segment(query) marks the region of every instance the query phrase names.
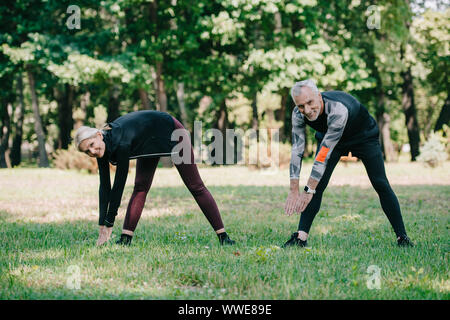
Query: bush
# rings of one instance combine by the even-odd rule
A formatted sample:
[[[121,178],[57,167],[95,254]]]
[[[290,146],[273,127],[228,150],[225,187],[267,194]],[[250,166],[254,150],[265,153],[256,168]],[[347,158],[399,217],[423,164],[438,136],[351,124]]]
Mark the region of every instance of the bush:
[[[67,150],[61,149],[56,150],[54,157],[54,166],[59,169],[66,170],[74,169],[82,171],[86,171],[91,174],[95,174],[98,172],[98,168],[96,159],[88,156],[77,150],[75,146],[72,145],[71,144]]]
[[[96,174],[98,171],[98,167],[96,158],[90,157],[83,153],[78,151],[74,145],[70,145],[67,150],[61,149],[56,150],[53,156],[53,163],[56,168],[64,170],[73,170],[73,169],[87,172],[91,174]],[[136,166],[136,160],[130,160],[129,165],[129,171]],[[111,172],[115,172],[116,166],[109,164],[110,170]]]
[[[282,169],[288,167],[290,163],[291,157],[291,145],[288,143],[276,142],[272,142],[274,149],[274,151],[278,150],[278,155],[274,155],[268,156],[268,149],[260,151],[252,150],[253,153],[257,152],[257,154],[252,154],[252,158],[257,157],[257,163],[254,163],[256,159],[250,160],[250,151],[248,146],[246,146],[245,155],[245,162],[246,166],[252,169],[266,169],[277,164]],[[263,143],[258,146],[258,148],[269,148],[266,144]],[[278,156],[278,159],[274,158]]]
[[[431,167],[436,167],[447,159],[447,154],[445,150],[445,144],[441,143],[442,137],[435,133],[431,133],[429,139],[425,143],[421,149],[421,153],[417,158],[417,160],[425,163]]]

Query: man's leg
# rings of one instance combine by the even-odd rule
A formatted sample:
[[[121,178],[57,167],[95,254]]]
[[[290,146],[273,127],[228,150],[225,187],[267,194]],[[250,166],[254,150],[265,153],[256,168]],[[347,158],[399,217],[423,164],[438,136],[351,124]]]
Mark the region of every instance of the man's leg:
[[[398,200],[393,190],[392,189],[386,176],[384,163],[380,144],[377,138],[351,148],[352,154],[361,159],[365,167],[370,180],[379,197],[382,208],[392,226],[398,238],[406,236],[406,232],[402,217]]]
[[[128,205],[123,227],[122,234],[132,236],[139,220],[140,219],[145,202],[147,194],[151,186],[156,168],[159,161],[159,157],[155,158],[143,158],[137,159],[136,168],[136,172],[134,189]]]
[[[335,148],[332,153],[327,163],[327,166],[323,175],[316,188],[316,192],[313,196],[311,201],[306,208],[301,214],[299,223],[298,228],[298,237],[302,240],[306,240],[308,236],[309,231],[313,221],[321,206],[322,196],[324,191],[327,186],[330,179],[332,173],[340,158],[344,152]]]

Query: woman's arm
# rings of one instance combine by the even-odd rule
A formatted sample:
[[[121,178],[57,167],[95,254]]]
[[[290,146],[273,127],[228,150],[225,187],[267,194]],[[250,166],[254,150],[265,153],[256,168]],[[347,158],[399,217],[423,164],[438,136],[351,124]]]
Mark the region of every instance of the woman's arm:
[[[117,214],[117,211],[120,205],[121,199],[126,181],[128,173],[129,167],[129,155],[128,148],[119,148],[117,151],[117,167],[113,186],[110,193],[110,199],[109,203],[108,212],[104,221],[105,226],[110,227],[114,225],[115,218]]]
[[[99,193],[99,225],[104,225],[104,220],[108,211],[109,199],[111,190],[110,173],[108,158],[104,156],[103,158],[97,158],[97,160],[99,171],[100,180]]]

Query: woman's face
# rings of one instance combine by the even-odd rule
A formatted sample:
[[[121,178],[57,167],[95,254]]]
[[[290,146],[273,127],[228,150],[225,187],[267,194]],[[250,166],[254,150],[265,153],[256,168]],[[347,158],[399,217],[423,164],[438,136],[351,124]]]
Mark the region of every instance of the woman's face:
[[[95,136],[91,138],[86,139],[81,142],[79,147],[80,151],[86,153],[88,156],[98,158],[102,158],[104,154],[105,150],[105,144],[103,140],[103,136],[101,132],[97,132]]]

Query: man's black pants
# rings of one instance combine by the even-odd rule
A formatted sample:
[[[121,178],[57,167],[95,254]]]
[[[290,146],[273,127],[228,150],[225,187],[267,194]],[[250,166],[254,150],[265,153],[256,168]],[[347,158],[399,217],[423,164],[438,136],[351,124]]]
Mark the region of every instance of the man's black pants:
[[[308,233],[314,219],[320,208],[323,193],[329,182],[331,175],[341,156],[347,155],[349,151],[363,162],[372,185],[378,194],[382,208],[392,226],[397,237],[406,235],[405,229],[398,200],[389,183],[386,176],[381,147],[377,136],[360,143],[345,147],[340,147],[338,143],[330,156],[324,173],[321,180],[316,188],[316,192],[311,201],[306,208],[301,214],[298,230]]]

